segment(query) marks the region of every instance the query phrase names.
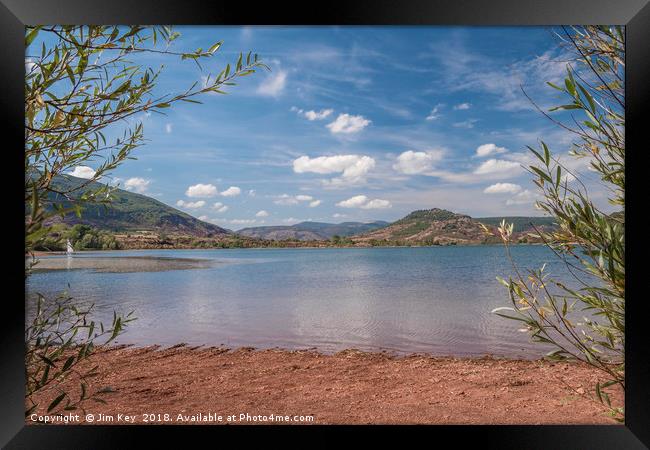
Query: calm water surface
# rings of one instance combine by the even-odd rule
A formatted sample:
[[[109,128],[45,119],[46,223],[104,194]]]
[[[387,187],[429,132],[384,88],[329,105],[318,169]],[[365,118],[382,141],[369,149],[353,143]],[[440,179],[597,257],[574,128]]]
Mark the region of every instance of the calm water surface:
[[[137,318],[118,342],[138,345],[186,343],[200,345],[212,345],[296,348],[315,348],[327,352],[350,348],[404,352],[424,352],[437,355],[473,356],[488,354],[512,357],[540,357],[546,350],[530,342],[527,334],[517,331],[519,322],[507,320],[490,313],[493,308],[508,305],[507,291],[494,278],[510,274],[512,270],[503,246],[343,249],[243,249],[221,250],[161,250],[84,253],[73,258],[143,256],[210,259],[215,262],[206,268],[120,273],[95,271],[88,269],[46,271],[33,274],[28,281],[28,295],[38,292],[52,295],[67,289],[73,297],[95,302],[97,318],[110,323],[113,310],[124,312],[134,310]],[[527,267],[536,268],[546,263],[548,273],[571,284],[565,267],[544,246],[518,246],[512,249],[515,260]]]

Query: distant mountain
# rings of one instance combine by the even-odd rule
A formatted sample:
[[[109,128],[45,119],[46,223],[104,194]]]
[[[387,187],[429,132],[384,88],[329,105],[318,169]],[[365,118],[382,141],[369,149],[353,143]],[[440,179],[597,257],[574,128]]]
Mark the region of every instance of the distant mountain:
[[[237,231],[237,234],[244,236],[272,240],[278,240],[295,239],[303,241],[316,240],[328,240],[335,236],[339,236],[344,237],[379,229],[390,224],[384,221],[377,221],[369,223],[355,222],[345,222],[338,224],[315,222],[308,221],[289,226],[276,226],[254,227],[247,228]]]
[[[201,237],[218,237],[232,234],[232,232],[215,225],[202,221],[152,198],[143,195],[120,189],[115,189],[111,194],[112,200],[110,204],[84,204],[81,218],[69,213],[62,221],[59,217],[55,221],[73,225],[79,223],[87,224],[97,228],[116,232],[135,231],[145,231],[164,232],[170,234],[180,234]],[[72,188],[82,186],[88,180],[66,175],[54,179],[53,186],[60,191],[66,191]],[[97,189],[102,185],[92,181],[89,185],[73,192],[70,196],[78,199],[84,192]],[[53,194],[53,199],[58,197]]]
[[[480,223],[468,216],[437,208],[427,210],[417,210],[384,228],[360,235],[351,237],[354,242],[360,244],[376,245],[382,243],[401,245],[435,245],[483,243],[486,239],[486,235]]]

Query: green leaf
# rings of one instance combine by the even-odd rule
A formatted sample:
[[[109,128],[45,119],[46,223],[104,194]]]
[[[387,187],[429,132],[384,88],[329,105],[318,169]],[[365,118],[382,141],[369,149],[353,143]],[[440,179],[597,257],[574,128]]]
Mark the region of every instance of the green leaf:
[[[40,30],[41,26],[35,26],[31,31],[27,33],[25,40],[25,46],[28,47],[34,40],[38,34],[39,30]]]
[[[219,50],[223,42],[224,41],[219,41],[211,46],[208,51],[208,53],[214,53]]]
[[[48,407],[47,411],[48,413],[52,411],[66,396],[67,395],[66,393],[62,393],[52,401]]]

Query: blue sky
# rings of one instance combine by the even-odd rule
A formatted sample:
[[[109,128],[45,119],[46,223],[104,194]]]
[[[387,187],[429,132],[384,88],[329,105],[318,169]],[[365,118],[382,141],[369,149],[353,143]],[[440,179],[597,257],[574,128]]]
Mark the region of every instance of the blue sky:
[[[542,215],[533,206],[537,191],[522,167],[533,161],[526,145],[536,146],[542,137],[570,168],[589,178],[585,162],[566,157],[572,137],[537,112],[519,89],[521,84],[542,108],[567,102],[544,81],[561,81],[565,70],[564,54],[549,29],[534,27],[176,27],[182,36],[173,44],[175,50],[204,48],[221,39],[225,42],[215,57],[203,63],[203,71],[190,61],[150,55],[133,57],[134,61],[156,67],[166,65],[157,92],[179,92],[210,73],[216,74],[241,51],[254,51],[272,68],[241,79],[226,95],[205,94],[202,105],[182,103],[168,109],[166,115],[152,114],[136,118],[143,122],[147,143],[132,153],[138,160],[128,161],[113,173],[120,187],[149,195],[202,219],[232,229],[263,225],[285,225],[307,220],[331,222],[399,219],[413,210],[437,207],[475,216]],[[591,192],[597,203],[602,203],[605,193]],[[559,119],[570,118],[564,113],[555,113]]]

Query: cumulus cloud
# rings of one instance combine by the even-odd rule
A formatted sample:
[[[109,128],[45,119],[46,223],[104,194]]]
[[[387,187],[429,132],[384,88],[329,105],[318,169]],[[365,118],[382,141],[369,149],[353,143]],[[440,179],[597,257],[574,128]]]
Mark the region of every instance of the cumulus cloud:
[[[240,187],[232,186],[220,193],[221,196],[228,197],[232,197],[240,195],[241,191]]]
[[[264,210],[261,210],[256,213],[256,217],[268,217],[269,215],[269,213],[268,212]]]
[[[351,115],[346,113],[344,114],[339,114],[337,118],[326,126],[333,134],[349,134],[356,133],[362,130],[372,122],[361,115]]]
[[[253,189],[251,189],[248,191],[248,195],[251,197],[255,197],[256,193],[257,192]]]
[[[74,176],[80,178],[88,179],[92,179],[95,175],[96,171],[90,167],[86,166],[76,166],[72,172],[68,172],[69,175]]]
[[[295,205],[301,202],[310,202],[314,200],[313,196],[305,195],[298,195],[292,196],[287,194],[283,194],[278,196],[274,203],[280,205]]]
[[[497,174],[505,176],[512,176],[517,174],[521,171],[521,167],[520,163],[512,161],[496,159],[489,159],[481,164],[473,173],[477,175],[495,175]]]
[[[466,103],[461,103],[453,107],[454,110],[465,110],[470,109],[471,105],[470,103],[464,102]]]
[[[336,203],[336,206],[347,208],[375,209],[383,209],[392,207],[392,205],[389,201],[380,199],[370,199],[365,195],[358,195],[350,198],[346,200]]]
[[[406,174],[421,174],[432,171],[433,164],[441,159],[444,151],[437,149],[432,150],[424,151],[417,151],[409,150],[402,153],[397,157],[397,160],[393,167],[398,172]]]
[[[261,95],[266,96],[276,97],[280,95],[284,90],[286,85],[287,77],[287,72],[283,70],[279,70],[275,73],[270,75],[265,79],[261,82],[257,89],[257,93]]]
[[[170,123],[166,123],[165,128],[165,132],[169,134],[172,132],[172,124]]]
[[[292,106],[290,110],[297,113],[297,114],[305,117],[308,121],[322,120],[328,117],[333,113],[334,109],[323,109],[319,111],[312,110],[306,111],[302,109]]]
[[[475,155],[477,157],[484,157],[495,154],[499,154],[504,153],[508,151],[505,147],[499,147],[492,143],[484,144],[477,147]]]
[[[525,190],[520,192],[512,198],[506,201],[506,205],[510,206],[513,205],[518,205],[531,204],[540,198],[540,194],[533,192],[529,190]]]
[[[229,208],[229,207],[220,202],[217,202],[213,204],[212,208],[216,210],[220,213],[226,212]]]
[[[337,155],[335,156],[324,156],[313,158],[306,156],[302,156],[293,161],[293,170],[297,173],[308,173],[308,172],[321,174],[340,173],[342,178],[336,178],[329,181],[330,184],[337,184],[341,185],[359,183],[364,181],[367,173],[375,167],[375,160],[369,156],[353,155]]]
[[[139,193],[143,193],[147,190],[149,183],[150,185],[150,180],[145,179],[140,177],[133,177],[126,180],[125,185],[125,189]]]
[[[316,112],[318,111],[309,110],[311,111],[306,111],[304,114],[307,119],[311,121],[318,120],[322,120],[328,117],[333,111],[333,109],[323,109],[323,110]]]
[[[202,198],[208,198],[217,195],[217,189],[214,185],[210,184],[202,184],[200,183],[195,185],[189,186],[185,193],[188,197],[197,198],[195,197]]]
[[[321,204],[321,200],[314,200],[309,203],[309,207],[316,207],[320,205]]]
[[[522,189],[520,185],[515,184],[511,183],[496,183],[485,188],[483,192],[489,194],[500,194],[509,193],[513,194],[518,192]]]
[[[202,200],[194,202],[187,202],[183,200],[178,200],[176,203],[177,206],[192,209],[197,209],[205,206],[206,202]]]
[[[439,104],[434,107],[426,118],[426,120],[430,121],[438,119],[440,116],[440,109],[441,109],[443,105]]]

